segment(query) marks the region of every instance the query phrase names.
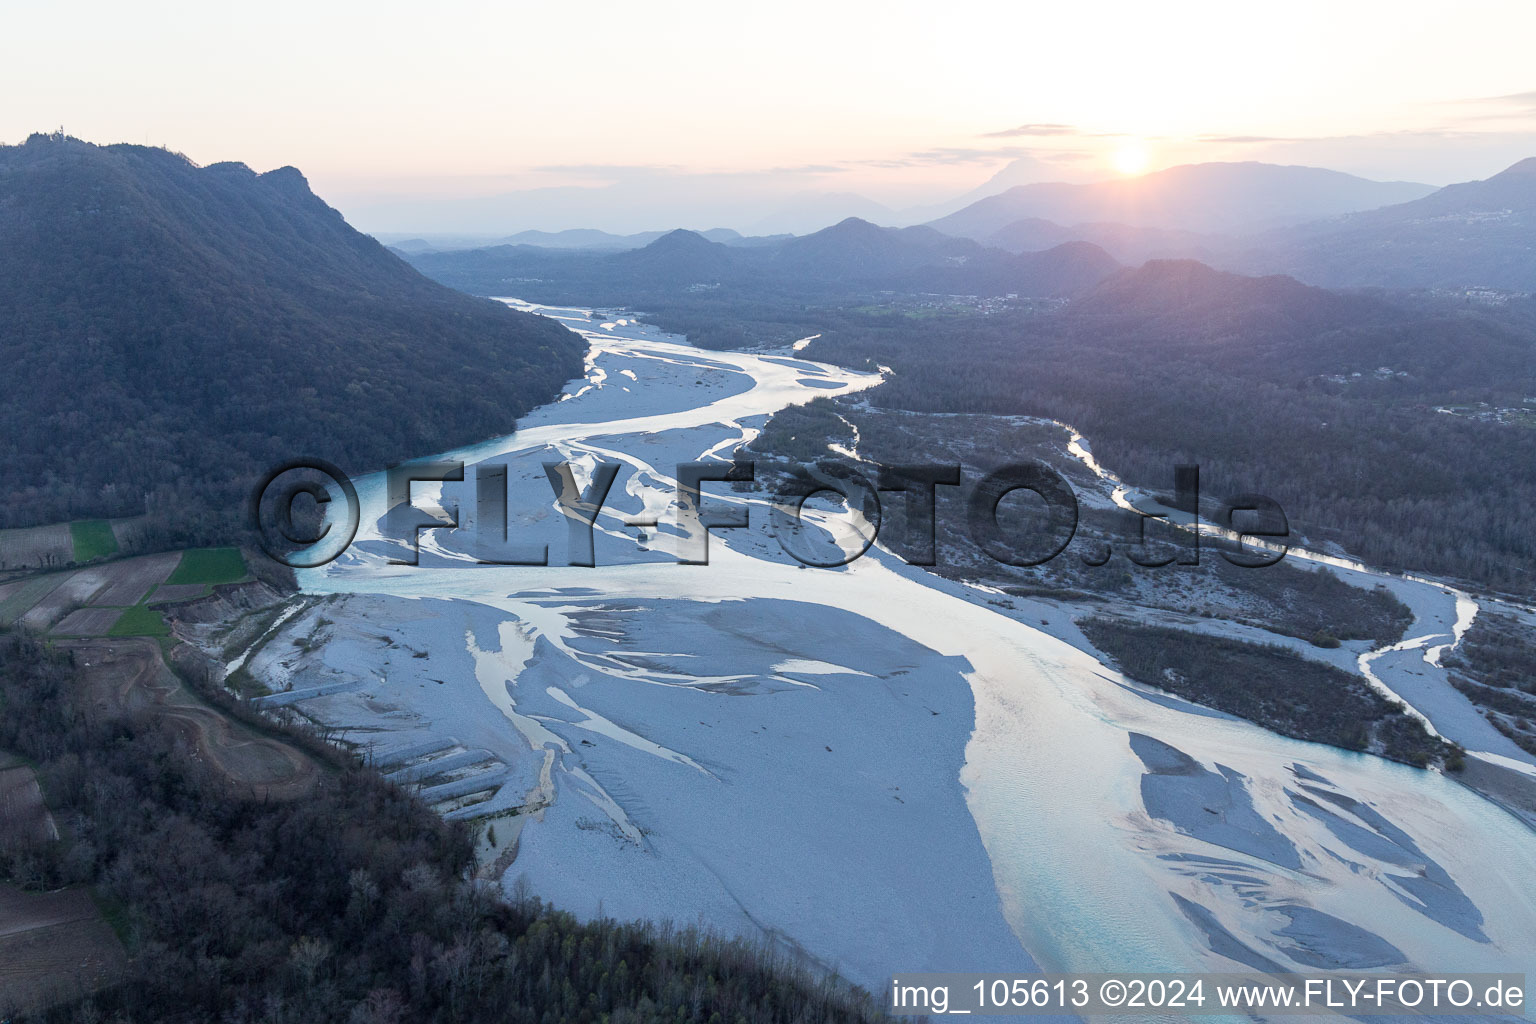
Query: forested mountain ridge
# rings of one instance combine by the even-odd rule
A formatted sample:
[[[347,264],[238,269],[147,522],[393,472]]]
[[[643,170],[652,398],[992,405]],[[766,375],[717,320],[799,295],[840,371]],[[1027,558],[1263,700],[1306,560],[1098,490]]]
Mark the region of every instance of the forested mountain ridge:
[[[1394,311],[1381,301],[1335,293],[1303,284],[1285,275],[1251,277],[1219,271],[1196,260],[1151,260],[1139,267],[1118,272],[1071,306],[1071,313],[1078,317],[1119,317],[1140,325],[1176,323],[1176,329],[1208,336],[1251,339],[1255,332],[1294,334],[1303,330],[1318,331],[1389,319]]]
[[[1450,185],[1421,199],[1273,233],[1253,240],[1247,251],[1228,260],[1234,268],[1250,272],[1284,272],[1324,286],[1452,289],[1481,288],[1536,292],[1536,158],[1528,158],[1485,180]]]
[[[0,345],[10,369],[0,387],[0,525],[21,525],[84,516],[154,512],[172,542],[226,535],[243,511],[244,490],[274,462],[314,454],[359,471],[512,430],[518,417],[581,372],[584,343],[555,322],[460,294],[423,277],[320,200],[293,167],[258,175],[239,163],[199,166],[166,150],[124,145],[99,147],[55,134],[0,149]]]
[[[1377,385],[1388,377],[1397,399],[1436,400],[1504,398],[1517,403],[1536,386],[1536,326],[1516,316],[1446,307],[1411,308],[1374,294],[1338,292],[1307,285],[1285,275],[1254,277],[1218,271],[1193,260],[1156,260],[1114,275],[1067,308],[1064,319],[1070,332],[1089,345],[1117,345],[1202,359],[1205,365],[1239,377],[1265,378],[1288,383],[1367,373]],[[1376,379],[1383,367],[1392,372]]]

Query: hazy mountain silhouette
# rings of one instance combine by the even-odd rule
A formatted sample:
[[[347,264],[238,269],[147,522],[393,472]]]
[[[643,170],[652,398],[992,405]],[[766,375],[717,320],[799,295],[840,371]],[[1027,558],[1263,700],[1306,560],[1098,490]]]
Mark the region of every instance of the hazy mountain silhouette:
[[[1028,217],[1067,225],[1105,223],[1201,233],[1244,234],[1417,199],[1433,191],[1431,186],[1402,182],[1377,182],[1325,169],[1246,162],[1185,165],[1137,177],[1087,184],[1046,183],[1015,187],[932,222],[931,226],[952,235],[984,240],[1003,228]]]
[[[621,235],[593,229],[569,229],[563,231],[551,232],[532,230],[520,232],[502,240],[496,244],[529,245],[548,248],[629,250],[646,246],[665,235],[666,231],[652,231]],[[709,240],[726,244],[737,244],[746,240],[741,233],[729,228],[716,228],[696,233]]]
[[[881,227],[856,217],[849,217],[834,225],[808,235],[788,240],[776,249],[772,265],[782,272],[810,276],[827,276],[840,280],[862,280],[897,274],[940,263],[952,258],[967,259],[983,254],[983,247],[972,241],[950,237],[932,229],[917,227],[901,229]]]
[[[388,247],[400,253],[440,252],[484,248],[497,245],[526,245],[550,249],[620,252],[643,247],[663,236],[667,231],[650,231],[631,234],[616,234],[596,229],[569,229],[555,232],[528,230],[500,239],[450,235],[404,238],[385,233],[378,236]],[[697,232],[707,239],[728,245],[755,246],[781,241],[793,236],[745,236],[730,228],[715,228]]]
[[[620,235],[650,231],[667,224],[727,225],[750,235],[804,233],[851,214],[887,222],[892,212],[883,204],[851,192],[823,190],[816,175],[745,173],[696,173],[654,168],[617,168],[605,184],[602,168],[587,183],[514,190],[496,194],[443,197],[358,197],[344,205],[355,222],[367,230],[403,238],[445,236],[491,244],[525,228],[558,233],[574,225],[589,224]]]
[[[731,249],[691,230],[677,229],[663,235],[646,246],[606,258],[605,262],[620,275],[651,282],[685,285],[698,282],[709,282],[735,276],[739,269]]]
[[[1001,193],[1013,187],[1031,185],[1044,182],[1065,182],[1074,183],[1093,179],[1094,175],[1074,170],[1069,166],[1026,154],[1013,159],[1001,167],[984,183],[962,194],[946,200],[900,210],[890,222],[905,225],[926,223],[955,212],[978,201]]]
[[[1167,229],[1141,227],[1112,223],[1094,223],[1066,226],[1038,218],[1027,218],[1002,227],[986,239],[986,244],[1014,252],[1039,251],[1072,241],[1086,241],[1102,248],[1119,261],[1129,264],[1138,264],[1154,258],[1190,258],[1208,260],[1231,251],[1236,243],[1228,237]]]
[[[844,192],[805,192],[788,198],[767,215],[754,219],[747,224],[747,234],[760,236],[807,232],[819,224],[826,224],[840,218],[855,217],[890,222],[894,212],[883,204],[854,193]]]
[[[500,246],[462,252],[410,254],[410,260],[424,272],[455,287],[481,294],[503,294],[512,288],[522,297],[542,301],[596,302],[606,304],[650,303],[661,297],[724,287],[737,296],[763,293],[821,298],[869,289],[962,294],[1072,295],[1092,287],[1119,266],[1106,252],[1082,243],[1045,253],[1016,255],[923,227],[901,229],[881,227],[857,218],[850,218],[810,235],[751,246],[718,244],[693,231],[675,230],[642,248],[615,254],[550,250],[526,246]]]

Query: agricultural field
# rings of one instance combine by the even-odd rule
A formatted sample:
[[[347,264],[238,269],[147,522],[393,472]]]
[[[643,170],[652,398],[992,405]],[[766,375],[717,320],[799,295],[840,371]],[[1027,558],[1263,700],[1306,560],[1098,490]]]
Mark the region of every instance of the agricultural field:
[[[109,520],[116,542],[120,550],[128,551],[142,549],[146,537],[149,532],[150,520],[148,516],[142,516],[120,518]]]
[[[0,754],[0,840],[12,840],[18,838],[31,843],[47,842],[58,839],[58,831],[47,809],[39,786],[31,768],[18,759],[7,760],[11,755]]]
[[[0,885],[0,1017],[18,1009],[41,1009],[110,983],[122,974],[129,961],[122,945],[86,891],[76,888],[46,893],[29,892],[7,885]]]
[[[237,548],[219,548],[163,553],[109,561],[84,568],[21,578],[0,584],[0,626],[16,625],[61,637],[94,637],[167,636],[171,630],[158,607],[205,596],[214,586],[247,578],[244,560]]]
[[[112,557],[133,548],[143,533],[145,517],[111,519],[98,519],[56,523],[40,526],[0,530],[0,572],[62,568],[72,564],[82,564]]]
[[[108,520],[82,520],[69,524],[75,563],[84,563],[107,557],[116,553],[120,549],[111,524]]]
[[[75,559],[73,541],[69,524],[59,523],[45,526],[0,530],[0,570],[61,568]]]
[[[165,582],[170,585],[198,584],[213,585],[236,582],[245,578],[247,574],[244,561],[238,549],[230,547],[194,549],[183,552],[179,565]]]
[[[208,586],[204,584],[167,584],[162,584],[155,590],[149,603],[160,605],[192,600],[205,595],[208,591]]]
[[[92,604],[100,592],[107,587],[109,575],[103,566],[84,570],[79,570],[62,577],[62,581],[36,602],[33,607],[20,616],[19,622],[24,627],[39,632],[45,632],[77,608]]]
[[[52,634],[59,636],[96,636],[107,635],[124,613],[124,609],[112,607],[87,607],[75,610],[53,627]]]
[[[125,607],[143,602],[153,589],[165,581],[178,564],[179,560],[177,553],[171,552],[127,560],[111,567],[109,585],[94,598],[93,604],[102,606]]]
[[[128,637],[145,636],[152,637],[169,636],[170,628],[160,613],[142,604],[130,607],[122,611],[106,634],[112,637]]]
[[[14,624],[67,579],[69,574],[60,573],[42,576],[30,577],[0,586],[0,626],[8,627]]]

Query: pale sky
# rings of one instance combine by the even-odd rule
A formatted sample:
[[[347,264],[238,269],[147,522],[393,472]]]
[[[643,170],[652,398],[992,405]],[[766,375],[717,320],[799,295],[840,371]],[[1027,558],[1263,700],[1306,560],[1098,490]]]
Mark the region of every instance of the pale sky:
[[[539,3],[264,2],[254,5],[7,1],[0,46],[0,142],[58,128],[91,141],[163,144],[201,163],[238,159],[261,171],[290,163],[304,171],[317,191],[357,222],[395,203],[492,195],[520,189],[664,178],[709,188],[854,193],[894,208],[942,200],[974,188],[1011,159],[1029,156],[1031,177],[1080,180],[1207,159],[1256,159],[1327,166],[1375,177],[1442,183],[1486,176],[1536,150],[1536,4],[1511,0],[1445,4],[1354,2],[894,3]]]

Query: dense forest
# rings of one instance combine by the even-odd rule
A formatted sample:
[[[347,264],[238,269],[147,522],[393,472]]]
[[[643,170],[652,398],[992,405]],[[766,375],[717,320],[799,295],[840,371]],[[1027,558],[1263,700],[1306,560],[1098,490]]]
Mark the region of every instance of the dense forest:
[[[229,792],[219,776],[191,754],[164,717],[143,714],[105,720],[82,694],[70,656],[22,635],[0,636],[0,748],[18,753],[36,765],[64,841],[0,847],[0,877],[41,889],[87,884],[115,913],[133,958],[126,979],[93,997],[37,1016],[42,1021],[167,1022],[400,1024],[404,1022],[489,1022],[525,1024],[705,1021],[721,1024],[853,1023],[883,1019],[869,996],[762,949],[700,933],[604,920],[585,924],[525,896],[505,903],[493,888],[467,880],[474,866],[471,835],[377,775],[333,756],[314,791],[299,801],[261,801]]]
[[[240,521],[248,488],[272,465],[299,456],[320,456],[350,471],[371,469],[512,430],[518,416],[555,395],[564,381],[581,373],[584,346],[578,336],[555,323],[455,292],[423,277],[314,196],[299,172],[289,167],[258,175],[239,163],[200,167],[166,150],[129,146],[99,147],[61,136],[34,136],[21,146],[0,147],[0,339],[9,369],[0,390],[0,527],[150,511],[165,544],[227,540]]]

